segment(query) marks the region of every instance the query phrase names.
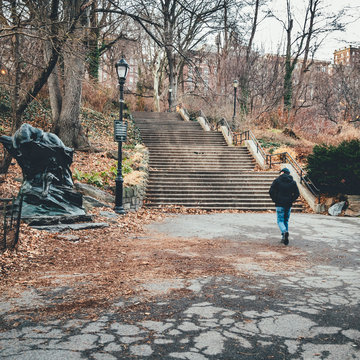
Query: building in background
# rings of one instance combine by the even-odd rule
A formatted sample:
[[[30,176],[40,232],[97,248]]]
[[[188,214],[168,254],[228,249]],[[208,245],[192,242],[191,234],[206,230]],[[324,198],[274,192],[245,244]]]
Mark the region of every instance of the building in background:
[[[360,64],[360,48],[352,47],[354,46],[350,46],[339,50],[335,50],[334,53],[334,64],[337,65],[351,65]]]

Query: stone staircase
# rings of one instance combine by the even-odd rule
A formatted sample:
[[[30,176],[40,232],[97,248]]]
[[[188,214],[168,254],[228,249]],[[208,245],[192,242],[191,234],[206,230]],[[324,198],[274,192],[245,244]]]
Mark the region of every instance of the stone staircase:
[[[278,172],[262,172],[254,171],[255,161],[246,147],[231,147],[227,145],[222,134],[218,132],[205,132],[197,122],[185,122],[175,113],[159,113],[135,112],[133,114],[135,123],[139,129],[144,143],[149,150],[149,178],[145,200],[145,206],[150,207],[173,205],[210,210],[216,209],[220,210],[229,209],[259,211],[276,210],[268,194],[269,187],[274,179],[278,176]],[[294,210],[300,210],[299,205],[295,205]]]

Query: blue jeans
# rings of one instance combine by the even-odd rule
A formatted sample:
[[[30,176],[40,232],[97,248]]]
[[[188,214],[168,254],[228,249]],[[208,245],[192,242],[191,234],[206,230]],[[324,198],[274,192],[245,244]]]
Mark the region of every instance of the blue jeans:
[[[291,211],[291,207],[287,208],[288,207],[276,207],[277,221],[277,223],[282,234],[283,234],[286,232],[288,232],[288,224],[290,216]]]

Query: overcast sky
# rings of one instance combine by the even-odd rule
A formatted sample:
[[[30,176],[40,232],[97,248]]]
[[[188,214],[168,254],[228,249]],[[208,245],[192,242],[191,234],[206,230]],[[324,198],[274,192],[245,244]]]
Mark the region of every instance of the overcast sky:
[[[326,6],[326,11],[331,12],[337,12],[342,8],[347,6],[351,7],[351,11],[349,11],[349,15],[346,19],[347,22],[352,22],[347,25],[345,32],[336,32],[328,35],[315,57],[321,60],[333,60],[333,51],[349,45],[360,46],[360,0],[324,0],[323,4]],[[285,34],[282,26],[276,19],[266,19],[259,25],[257,34],[255,38],[255,44],[268,52],[276,53],[280,42],[284,44]],[[276,16],[282,19],[286,20],[286,0],[270,0],[269,6]],[[308,2],[304,0],[292,0],[294,15],[304,13],[304,4]],[[302,21],[302,17],[298,15],[298,21]]]

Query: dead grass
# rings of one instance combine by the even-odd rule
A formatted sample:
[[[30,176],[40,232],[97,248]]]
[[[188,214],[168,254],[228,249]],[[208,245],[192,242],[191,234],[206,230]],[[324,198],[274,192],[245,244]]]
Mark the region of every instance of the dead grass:
[[[138,185],[144,182],[146,178],[146,172],[137,170],[134,171],[128,174],[124,177],[124,186],[131,186]]]
[[[297,160],[298,156],[296,151],[295,149],[288,146],[282,146],[278,148],[274,151],[274,154],[279,154],[287,152],[288,153],[293,157],[293,159]]]
[[[345,123],[340,123],[334,131],[328,134],[325,133],[319,136],[318,139],[319,143],[323,143],[329,145],[338,145],[342,142],[345,141],[349,141],[355,139],[360,139],[360,128],[356,128],[353,124]]]

